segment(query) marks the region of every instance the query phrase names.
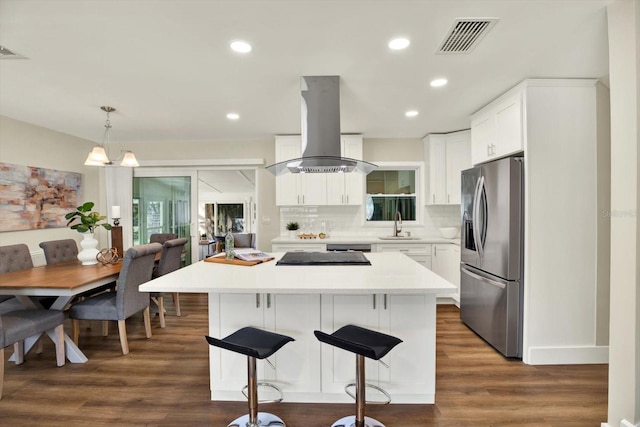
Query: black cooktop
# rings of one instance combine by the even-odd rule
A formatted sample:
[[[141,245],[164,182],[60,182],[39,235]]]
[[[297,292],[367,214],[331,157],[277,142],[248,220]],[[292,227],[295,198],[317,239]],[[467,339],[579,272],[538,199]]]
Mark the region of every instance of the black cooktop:
[[[286,252],[284,256],[275,265],[371,265],[370,261],[366,258],[362,252]]]

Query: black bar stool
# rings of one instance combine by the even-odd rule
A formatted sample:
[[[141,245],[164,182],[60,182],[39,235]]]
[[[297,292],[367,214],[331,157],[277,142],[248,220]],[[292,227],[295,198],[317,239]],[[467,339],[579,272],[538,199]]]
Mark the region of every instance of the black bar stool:
[[[330,335],[320,331],[314,331],[315,337],[320,341],[356,354],[356,371],[355,396],[347,390],[355,384],[350,384],[345,387],[345,391],[356,400],[356,415],[345,417],[333,423],[331,427],[385,427],[382,423],[369,417],[365,417],[366,387],[372,387],[382,392],[388,399],[384,402],[375,402],[386,404],[390,403],[391,398],[387,392],[376,386],[365,383],[365,357],[376,360],[381,358],[402,341],[395,337],[353,325],[345,325]]]
[[[248,360],[248,385],[241,391],[248,399],[249,413],[238,418],[230,423],[229,427],[287,426],[280,418],[272,414],[263,412],[258,413],[258,403],[264,403],[268,401],[258,401],[258,384],[276,389],[280,394],[280,398],[269,402],[282,402],[282,391],[273,384],[257,382],[256,359],[264,359],[272,355],[287,343],[294,340],[293,338],[251,327],[244,327],[223,339],[218,339],[206,336],[206,340],[211,345],[246,355]]]

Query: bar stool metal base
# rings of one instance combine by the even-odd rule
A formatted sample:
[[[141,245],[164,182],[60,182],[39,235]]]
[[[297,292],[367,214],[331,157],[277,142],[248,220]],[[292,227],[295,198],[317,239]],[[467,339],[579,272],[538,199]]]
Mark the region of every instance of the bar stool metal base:
[[[257,418],[257,424],[249,424],[249,414],[244,415],[231,422],[227,427],[286,427],[286,426],[282,419],[270,413],[263,412],[259,412]]]
[[[355,421],[355,415],[347,416],[333,423],[331,427],[359,427],[361,426],[356,426]],[[364,423],[363,427],[386,427],[382,423],[372,418],[365,416]]]

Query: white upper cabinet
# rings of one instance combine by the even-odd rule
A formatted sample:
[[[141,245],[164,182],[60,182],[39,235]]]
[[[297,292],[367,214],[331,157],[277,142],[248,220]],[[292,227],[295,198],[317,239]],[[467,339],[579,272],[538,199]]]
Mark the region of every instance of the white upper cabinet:
[[[327,205],[362,205],[364,198],[364,175],[355,171],[354,173],[337,173],[327,174]],[[341,155],[344,157],[360,160],[362,160],[363,155],[362,135],[343,135],[341,138]]]
[[[427,204],[432,205],[461,204],[461,183],[460,179],[461,171],[471,166],[470,130],[444,134],[431,134],[425,137],[425,160],[429,169],[428,178],[429,182],[427,188]]]
[[[522,151],[524,147],[524,111],[523,107],[524,97],[524,88],[516,87],[474,114],[471,119],[471,156],[474,165]]]
[[[325,205],[327,196],[326,185],[327,182],[325,174],[294,174],[288,173],[283,175],[276,177],[276,205],[280,206],[295,205]],[[301,157],[301,141],[300,136],[278,136],[276,139],[276,148],[275,152],[276,162],[284,161]]]
[[[276,177],[276,205],[283,206],[311,205],[315,206],[330,205],[362,205],[364,197],[363,174],[355,173],[336,173],[286,174]],[[276,136],[275,161],[279,162],[301,157],[301,138],[298,134],[289,136]],[[344,135],[341,139],[341,156],[362,160],[362,135]]]

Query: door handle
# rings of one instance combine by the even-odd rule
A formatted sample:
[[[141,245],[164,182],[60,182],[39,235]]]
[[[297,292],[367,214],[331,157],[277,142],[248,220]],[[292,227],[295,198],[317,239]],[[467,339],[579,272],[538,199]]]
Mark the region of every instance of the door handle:
[[[256,308],[260,308],[260,294],[258,293],[256,293]]]
[[[465,274],[474,278],[475,279],[496,287],[503,289],[507,286],[504,284],[476,274],[466,269],[462,268],[461,271]]]
[[[271,294],[269,293],[267,293],[267,308],[269,309],[271,306]]]

